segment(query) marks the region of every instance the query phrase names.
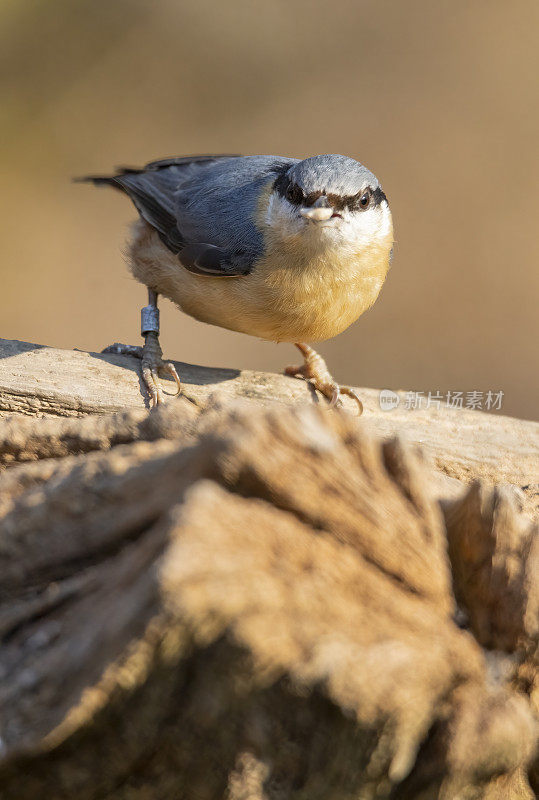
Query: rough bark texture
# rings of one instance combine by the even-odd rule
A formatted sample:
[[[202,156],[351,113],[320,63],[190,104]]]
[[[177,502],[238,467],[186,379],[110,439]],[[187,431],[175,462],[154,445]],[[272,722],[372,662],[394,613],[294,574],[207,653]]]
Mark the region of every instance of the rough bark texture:
[[[6,466],[0,476],[0,798],[162,800],[166,798],[248,800],[321,799],[524,800],[539,790],[536,756],[539,685],[537,674],[539,535],[532,518],[538,467],[537,425],[473,412],[376,412],[373,391],[363,419],[317,406],[305,384],[278,376],[234,375],[193,367],[185,396],[149,413],[144,409],[131,360],[8,344],[0,368],[0,461]],[[67,374],[72,367],[78,399],[69,398]],[[228,392],[208,401],[219,380],[228,382]],[[113,413],[113,392],[132,408]],[[105,377],[87,366],[104,363]],[[421,438],[428,458],[416,451]],[[265,389],[274,403],[262,404]]]

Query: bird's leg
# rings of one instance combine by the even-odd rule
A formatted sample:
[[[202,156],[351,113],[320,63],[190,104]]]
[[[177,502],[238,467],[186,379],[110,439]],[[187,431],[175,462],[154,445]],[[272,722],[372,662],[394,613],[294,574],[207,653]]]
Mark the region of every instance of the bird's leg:
[[[181,382],[174,365],[170,362],[165,362],[162,357],[162,352],[159,340],[159,311],[157,305],[157,292],[148,288],[148,305],[141,309],[141,335],[145,338],[145,343],[142,349],[142,373],[145,384],[150,394],[153,407],[163,402],[163,392],[159,382],[159,372],[169,375],[176,381],[178,395],[181,391]]]
[[[141,309],[141,335],[146,339],[143,347],[115,344],[105,348],[104,353],[112,353],[137,357],[142,359],[142,376],[151,398],[152,408],[164,401],[164,394],[159,381],[159,374],[167,374],[176,382],[177,388],[176,396],[181,393],[181,382],[174,365],[170,362],[165,362],[162,357],[162,352],[159,340],[159,311],[157,305],[157,293],[148,288],[148,305]]]
[[[357,402],[360,416],[363,411],[363,404],[355,392],[350,387],[340,386],[336,382],[331,375],[323,358],[312,348],[308,345],[303,343],[296,343],[296,347],[300,350],[304,358],[304,363],[299,366],[290,366],[285,369],[285,374],[292,376],[301,376],[312,383],[314,387],[324,395],[330,402],[330,407],[334,407],[341,404],[340,395],[347,395],[353,398]]]

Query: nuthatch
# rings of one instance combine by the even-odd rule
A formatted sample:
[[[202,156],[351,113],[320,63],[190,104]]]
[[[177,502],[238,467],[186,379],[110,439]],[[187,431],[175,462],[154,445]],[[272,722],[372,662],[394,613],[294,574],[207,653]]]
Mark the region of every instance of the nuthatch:
[[[130,197],[141,216],[134,226],[128,252],[132,275],[149,288],[149,305],[142,312],[144,348],[119,348],[142,356],[144,378],[154,405],[163,401],[157,373],[166,372],[181,384],[172,364],[163,362],[159,339],[157,296],[163,293],[183,311],[200,321],[274,341],[295,343],[304,357],[303,366],[287,368],[286,374],[304,376],[335,405],[341,393],[353,396],[362,410],[361,401],[349,387],[340,387],[332,378],[322,358],[306,342],[322,341],[341,333],[375,302],[386,276],[393,248],[392,219],[387,200],[376,177],[356,160],[340,155],[320,155],[302,160],[272,156],[225,156],[176,157],[150,163],[142,169],[122,169],[110,177],[90,176],[86,180],[119,188]]]

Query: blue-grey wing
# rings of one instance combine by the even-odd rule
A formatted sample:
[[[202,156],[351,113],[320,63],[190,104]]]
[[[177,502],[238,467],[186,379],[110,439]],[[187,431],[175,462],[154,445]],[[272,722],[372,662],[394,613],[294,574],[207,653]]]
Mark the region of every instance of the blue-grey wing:
[[[124,191],[131,199],[142,217],[156,229],[165,245],[176,254],[184,267],[198,274],[228,277],[247,274],[262,251],[263,241],[255,220],[260,194],[268,182],[290,167],[297,160],[265,156],[196,156],[151,162],[142,169],[123,168],[116,175],[107,177],[94,176],[84,179],[99,184],[111,185]]]
[[[254,260],[261,254],[263,246],[262,234],[256,222],[259,200],[268,182],[275,180],[283,169],[287,169],[294,163],[292,159],[284,159],[271,156],[253,156],[235,160],[231,159],[217,162],[205,168],[180,185],[176,193],[175,213],[178,227],[188,243],[203,242],[238,253],[243,253],[245,258]]]

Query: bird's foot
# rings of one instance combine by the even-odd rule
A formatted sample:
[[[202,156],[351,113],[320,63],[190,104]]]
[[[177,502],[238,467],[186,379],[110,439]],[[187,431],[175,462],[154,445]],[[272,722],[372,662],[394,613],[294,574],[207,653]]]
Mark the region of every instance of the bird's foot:
[[[152,407],[164,402],[164,394],[159,381],[159,375],[168,375],[176,382],[177,390],[174,394],[175,397],[181,393],[181,382],[173,363],[164,361],[162,357],[162,352],[157,333],[153,332],[146,333],[144,346],[142,348],[142,373],[144,382],[150,394]]]
[[[159,381],[159,376],[169,376],[176,382],[177,390],[173,396],[181,394],[181,381],[173,364],[163,360],[157,332],[150,331],[145,336],[145,343],[143,347],[116,343],[106,348],[102,352],[136,357],[142,360],[142,374],[144,383],[149,393],[152,407],[164,402],[164,393]]]
[[[101,351],[102,354],[111,354],[129,356],[135,357],[141,359],[142,355],[143,347],[141,346],[130,345],[116,342],[108,346]]]
[[[301,366],[290,366],[285,369],[285,374],[296,377],[300,376],[308,381],[330,401],[329,406],[334,407],[342,406],[341,395],[347,395],[354,399],[358,406],[360,416],[363,411],[363,404],[353,389],[346,386],[340,386],[332,377],[322,356],[308,345],[301,343],[295,343],[305,359]]]

